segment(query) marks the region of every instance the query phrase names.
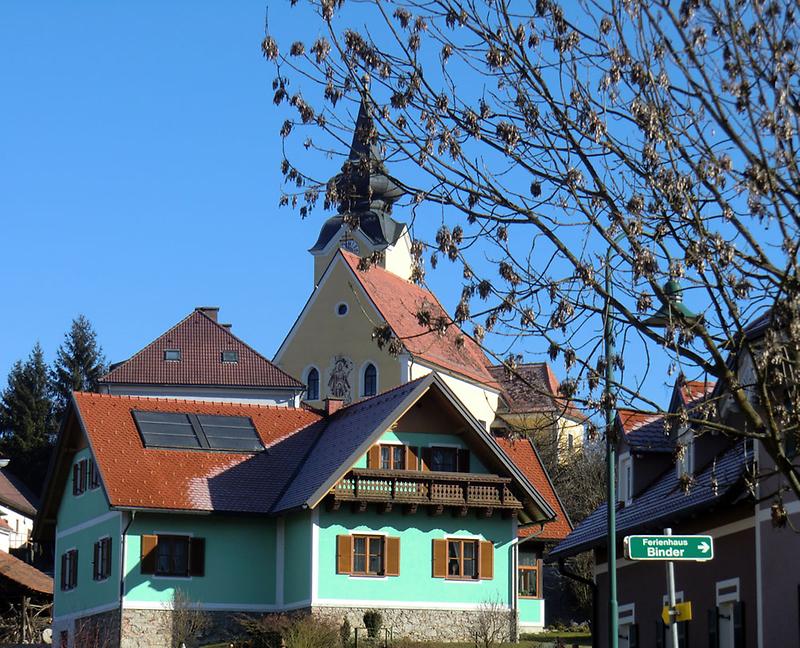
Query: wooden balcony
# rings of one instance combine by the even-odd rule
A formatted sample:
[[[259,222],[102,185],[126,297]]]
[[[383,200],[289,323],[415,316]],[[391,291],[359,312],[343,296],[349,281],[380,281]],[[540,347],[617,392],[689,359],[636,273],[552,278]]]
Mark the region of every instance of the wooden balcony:
[[[454,508],[464,516],[469,509],[479,509],[488,517],[496,509],[509,513],[515,513],[524,506],[510,490],[511,479],[488,474],[368,469],[352,469],[331,491],[332,498],[328,507],[338,509],[342,501],[353,503],[354,509],[364,511],[369,503],[378,503],[380,511],[390,511],[394,504],[403,505],[405,513],[415,513],[418,506],[431,507],[433,513],[441,513],[445,507]]]

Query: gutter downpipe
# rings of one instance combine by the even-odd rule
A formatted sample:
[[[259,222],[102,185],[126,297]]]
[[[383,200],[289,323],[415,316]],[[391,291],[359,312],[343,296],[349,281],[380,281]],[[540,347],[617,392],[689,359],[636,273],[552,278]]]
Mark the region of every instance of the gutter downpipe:
[[[129,518],[127,523],[122,532],[121,538],[120,561],[120,627],[119,631],[120,633],[119,640],[121,645],[122,637],[122,621],[125,585],[125,576],[124,572],[126,549],[126,541],[127,533],[135,518],[136,510],[129,511]]]
[[[598,601],[598,589],[597,585],[593,580],[585,578],[573,572],[569,571],[566,567],[564,558],[558,558],[558,570],[560,574],[575,581],[590,586],[592,593],[592,634],[592,648],[597,648],[599,639],[597,631],[599,618]]]

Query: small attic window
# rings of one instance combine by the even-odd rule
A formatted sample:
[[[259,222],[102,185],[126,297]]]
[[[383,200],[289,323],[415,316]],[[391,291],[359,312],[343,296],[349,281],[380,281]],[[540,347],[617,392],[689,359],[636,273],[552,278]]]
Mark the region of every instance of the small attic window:
[[[238,351],[234,350],[230,350],[228,351],[222,351],[221,356],[221,362],[226,363],[237,363],[239,359]]]
[[[348,314],[349,308],[348,304],[344,302],[340,302],[336,307],[336,312],[338,316],[342,317]]]
[[[164,351],[164,361],[181,361],[181,349],[168,349]]]

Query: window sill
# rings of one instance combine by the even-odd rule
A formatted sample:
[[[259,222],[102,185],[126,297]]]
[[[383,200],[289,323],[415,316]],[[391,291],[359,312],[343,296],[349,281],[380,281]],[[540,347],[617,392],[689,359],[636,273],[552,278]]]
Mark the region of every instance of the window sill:
[[[352,580],[367,580],[371,581],[380,580],[388,580],[390,576],[374,574],[348,574],[349,578]]]
[[[181,580],[188,581],[192,580],[193,576],[179,575],[155,574],[149,574],[153,579],[160,580]]]
[[[543,600],[543,597],[537,596],[518,595],[519,600],[520,599],[531,600]]]
[[[463,583],[479,583],[482,579],[478,578],[468,577],[462,577],[448,576],[443,579],[448,582]]]

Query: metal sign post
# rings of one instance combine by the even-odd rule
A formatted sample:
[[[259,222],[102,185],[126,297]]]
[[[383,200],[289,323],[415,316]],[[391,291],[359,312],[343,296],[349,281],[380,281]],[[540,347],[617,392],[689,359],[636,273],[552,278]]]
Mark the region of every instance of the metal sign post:
[[[676,603],[674,564],[672,560],[667,562],[667,579],[670,613],[672,614],[675,609]],[[678,643],[678,629],[677,624],[674,619],[671,619],[670,628],[672,636],[672,648],[679,648]],[[672,529],[667,527],[664,531],[664,535],[668,536],[672,536]]]

